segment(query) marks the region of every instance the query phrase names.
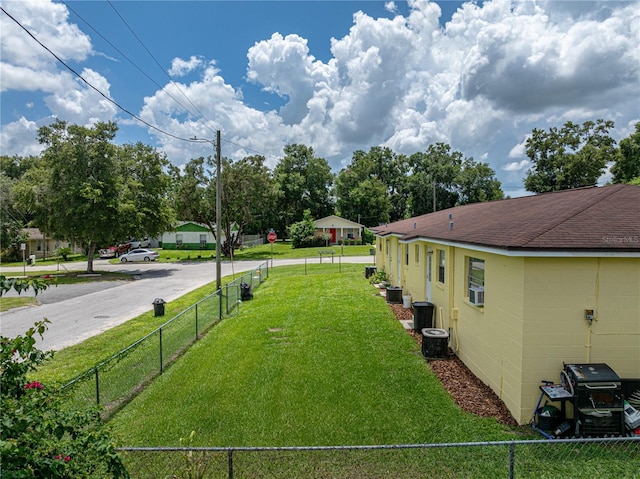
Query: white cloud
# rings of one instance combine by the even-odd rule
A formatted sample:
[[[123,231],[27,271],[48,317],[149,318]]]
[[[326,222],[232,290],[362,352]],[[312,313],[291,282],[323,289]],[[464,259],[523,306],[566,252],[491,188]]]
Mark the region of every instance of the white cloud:
[[[107,99],[109,97],[110,85],[104,77],[92,70],[86,69],[80,73],[85,80],[107,96],[106,98],[75,77],[67,76],[68,88],[53,92],[45,98],[46,105],[55,116],[73,124],[89,126],[98,121],[108,121],[114,118],[118,110],[116,106]]]
[[[212,139],[217,128],[223,130],[225,139],[270,155],[279,155],[286,143],[305,143],[339,167],[356,150],[382,144],[407,155],[425,149],[434,142],[445,142],[466,155],[487,160],[500,176],[511,184],[519,183],[528,166],[524,146],[531,129],[558,126],[568,120],[580,122],[597,118],[613,119],[627,135],[637,120],[640,76],[640,2],[579,2],[490,0],[463,4],[446,25],[440,25],[441,7],[427,0],[408,0],[409,14],[400,16],[393,0],[384,4],[390,18],[374,18],[362,12],[355,12],[350,30],[344,37],[331,39],[331,59],[320,62],[302,35],[274,33],[247,50],[246,80],[284,99],[280,110],[263,111],[247,106],[242,93],[243,85],[232,85],[223,78],[214,60],[195,56],[174,59],[168,72],[176,78],[191,74],[194,81],[164,87],[176,99],[184,93],[212,123],[208,128],[188,114],[166,93],[160,90],[145,98],[140,114],[148,122],[185,139],[195,135]],[[78,123],[115,117],[114,107],[63,71],[48,57],[28,42],[17,39],[15,27],[2,18],[2,90],[45,90],[50,113]],[[41,1],[9,2],[2,5],[19,12],[51,38],[64,44],[66,56],[79,62],[93,51],[88,38],[69,22],[64,5]],[[190,145],[159,134],[158,139],[170,159],[178,164],[193,156],[211,154],[210,145]],[[84,72],[109,95],[109,80],[89,68]],[[226,143],[226,155],[251,153]],[[18,122],[3,126],[3,136],[6,130],[29,129]]]
[[[173,77],[180,77],[184,76],[203,65],[203,60],[200,58],[195,56],[191,56],[188,61],[180,58],[174,58],[170,69],[168,73]]]
[[[39,155],[43,148],[41,145],[34,141],[37,136],[38,125],[34,122],[30,121],[21,116],[17,121],[3,125],[0,135],[0,143],[2,146],[2,154],[6,154],[24,156]]]
[[[2,6],[16,21],[25,26],[30,33],[57,55],[64,60],[82,61],[91,53],[92,49],[89,37],[80,31],[76,24],[69,23],[67,7],[62,4],[47,2],[39,0],[20,0],[18,1],[3,1]],[[57,61],[52,55],[36,42],[15,22],[4,14],[0,18],[0,56],[3,62],[13,65],[35,70],[51,70],[55,68]]]
[[[520,172],[525,171],[529,167],[530,163],[529,161],[525,159],[518,162],[514,162],[508,163],[502,167],[502,170],[508,172]]]

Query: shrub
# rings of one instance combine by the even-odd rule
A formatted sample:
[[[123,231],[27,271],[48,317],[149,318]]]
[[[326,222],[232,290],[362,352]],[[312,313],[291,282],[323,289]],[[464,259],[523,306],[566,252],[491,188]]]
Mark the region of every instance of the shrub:
[[[115,446],[100,416],[100,410],[96,407],[84,410],[72,410],[68,405],[63,394],[55,388],[26,378],[28,374],[36,372],[38,366],[52,357],[54,352],[43,352],[35,347],[36,335],[42,337],[47,328],[47,319],[36,323],[24,335],[11,338],[0,336],[0,410],[2,426],[0,430],[0,477],[5,478],[76,478],[99,477],[128,478],[127,473],[116,451]],[[12,288],[20,291],[35,285],[36,291],[47,287],[35,282],[15,282],[0,276],[0,295]]]
[[[387,281],[387,276],[385,271],[381,270],[379,270],[369,278],[370,283],[373,284],[378,284],[383,283]]]
[[[67,261],[68,259],[68,254],[69,256],[72,252],[71,248],[67,247],[60,247],[57,252],[58,255],[62,257],[64,261]]]

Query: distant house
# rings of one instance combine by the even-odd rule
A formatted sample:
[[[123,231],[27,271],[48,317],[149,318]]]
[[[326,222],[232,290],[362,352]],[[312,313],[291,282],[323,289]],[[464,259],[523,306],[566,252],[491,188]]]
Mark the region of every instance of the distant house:
[[[72,243],[68,241],[54,239],[46,236],[37,228],[24,228],[20,231],[27,233],[29,237],[29,239],[25,245],[25,258],[33,255],[38,259],[48,258],[57,255],[58,248],[66,247],[71,248],[72,252],[78,254],[83,254],[84,252],[81,246]]]
[[[404,295],[411,295],[413,301],[431,301],[435,306],[435,327],[449,331],[451,348],[473,373],[496,392],[520,424],[530,421],[540,392],[541,380],[558,381],[564,363],[606,363],[622,378],[640,378],[640,186],[612,185],[599,188],[586,188],[490,202],[465,205],[373,228],[376,238],[376,267],[387,272],[393,285],[401,287]]]
[[[176,227],[174,231],[165,232],[162,236],[162,249],[215,250],[216,245],[216,241],[213,234],[207,226],[196,222],[187,221],[183,221]]]
[[[333,244],[337,244],[344,240],[362,238],[362,233],[363,225],[340,217],[335,215],[331,215],[314,221],[314,225],[317,231],[330,234],[331,238],[329,243]]]

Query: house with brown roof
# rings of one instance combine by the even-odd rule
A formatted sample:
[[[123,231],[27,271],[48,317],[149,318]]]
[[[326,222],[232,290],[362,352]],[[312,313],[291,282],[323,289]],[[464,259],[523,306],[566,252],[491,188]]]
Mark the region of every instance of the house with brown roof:
[[[525,197],[465,205],[373,228],[377,242],[376,267],[386,272],[392,285],[398,287],[414,301],[429,301],[435,305],[434,327],[449,331],[449,346],[470,369],[502,399],[517,421],[522,424],[530,421],[540,394],[539,386],[543,380],[559,382],[563,363],[607,363],[621,378],[640,378],[640,186],[612,185],[598,188],[583,188]]]

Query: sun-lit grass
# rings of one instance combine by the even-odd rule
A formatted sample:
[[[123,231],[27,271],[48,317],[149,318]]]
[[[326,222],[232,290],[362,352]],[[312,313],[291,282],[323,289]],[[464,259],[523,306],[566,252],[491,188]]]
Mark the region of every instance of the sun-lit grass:
[[[243,303],[238,315],[222,322],[137,398],[112,419],[111,423],[124,443],[130,445],[178,445],[179,439],[196,430],[195,445],[252,446],[410,443],[452,440],[506,439],[511,433],[492,419],[481,419],[462,412],[445,392],[421,355],[419,345],[405,332],[384,301],[364,278],[360,266],[351,265],[351,272],[303,275],[297,268],[275,268],[250,302]]]
[[[0,298],[0,312],[4,312],[14,308],[35,305],[37,304],[37,299],[34,297],[4,297],[4,296]]]

